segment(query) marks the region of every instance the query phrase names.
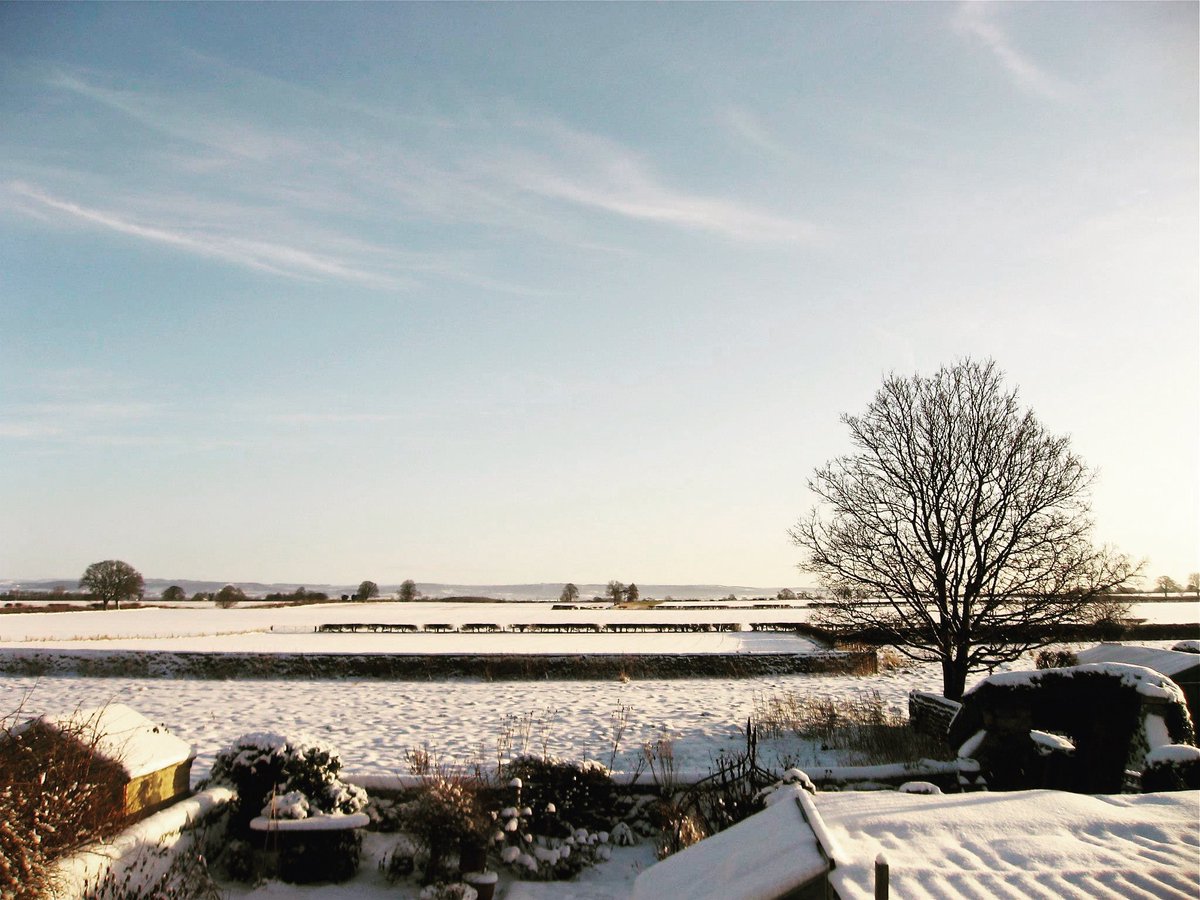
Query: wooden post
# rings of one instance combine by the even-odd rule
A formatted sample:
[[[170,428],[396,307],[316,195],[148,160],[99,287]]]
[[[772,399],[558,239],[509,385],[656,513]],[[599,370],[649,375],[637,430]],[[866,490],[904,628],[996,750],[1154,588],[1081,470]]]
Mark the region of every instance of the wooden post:
[[[875,889],[874,894],[875,900],[888,900],[889,894],[889,865],[882,851],[876,858],[875,865]]]

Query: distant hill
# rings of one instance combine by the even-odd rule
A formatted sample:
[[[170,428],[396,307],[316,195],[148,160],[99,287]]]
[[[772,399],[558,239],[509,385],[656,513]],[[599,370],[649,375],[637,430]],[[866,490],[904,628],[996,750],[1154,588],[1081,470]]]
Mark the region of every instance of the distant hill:
[[[560,598],[563,582],[546,583],[473,585],[433,583],[417,583],[417,591],[431,599],[466,596],[491,598],[508,601],[552,601]],[[782,586],[771,587],[701,584],[638,584],[641,598],[714,600],[733,594],[742,599],[758,597],[773,598]],[[249,596],[261,596],[272,593],[291,593],[301,586],[310,591],[319,591],[336,598],[343,594],[354,594],[359,584],[344,584],[232,582]],[[167,586],[178,585],[189,595],[199,592],[214,592],[231,582],[187,579],[145,578],[146,596],[159,595]],[[78,579],[61,579],[26,580],[0,580],[0,591],[15,590],[51,591],[57,589],[78,590]],[[582,602],[605,594],[606,584],[577,583]],[[380,584],[381,595],[385,598],[399,589],[398,584]],[[820,593],[819,589],[792,587],[794,591],[807,590],[811,593]]]

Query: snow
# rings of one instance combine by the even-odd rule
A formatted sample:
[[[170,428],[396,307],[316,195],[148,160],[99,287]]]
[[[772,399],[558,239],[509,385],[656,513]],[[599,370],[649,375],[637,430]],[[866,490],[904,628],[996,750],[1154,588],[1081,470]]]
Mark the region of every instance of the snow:
[[[675,653],[800,652],[815,649],[813,643],[788,632],[750,632],[750,623],[803,621],[808,617],[804,610],[780,609],[554,610],[552,604],[514,603],[383,603],[335,603],[275,608],[149,608],[127,610],[5,614],[2,647],[200,651],[342,653],[562,653],[568,642],[572,653]],[[519,624],[632,624],[645,623],[733,623],[745,626],[745,632],[653,633],[441,633],[319,633],[314,630],[322,624],[407,624],[422,628],[428,624],[447,624],[456,629],[475,623],[507,628]]]
[[[999,673],[988,677],[985,682],[994,686],[1010,687],[1035,686],[1047,678],[1054,679],[1079,675],[1098,674],[1118,679],[1126,686],[1134,687],[1142,696],[1185,703],[1184,697],[1178,686],[1161,672],[1143,666],[1116,662],[1092,662],[1071,667],[1040,670],[1024,670]],[[980,681],[965,692],[968,696],[980,688],[984,682]]]
[[[1200,793],[1093,796],[1043,791],[925,796],[891,792],[866,792],[817,795],[817,803],[826,824],[843,849],[830,878],[843,900],[873,897],[873,860],[880,851],[887,854],[893,896],[914,900],[953,898],[1060,898],[1064,900],[1126,900],[1133,897],[1194,899],[1200,886],[1196,868],[1200,857]]]
[[[67,715],[43,716],[42,721],[64,732],[79,735],[85,741],[95,740],[95,748],[99,755],[119,764],[124,772],[131,778],[136,778],[185,761],[194,755],[191,745],[172,734],[166,725],[158,724],[126,705],[118,703],[109,703],[95,708],[79,708]]]
[[[313,816],[272,818],[265,815],[252,819],[249,823],[251,830],[269,832],[328,831],[349,829],[365,827],[370,821],[368,815],[362,812],[349,814],[324,814]]]
[[[1193,668],[1200,667],[1200,657],[1193,653],[1141,646],[1137,646],[1109,643],[1103,643],[1076,654],[1080,663],[1122,663],[1146,667],[1168,676],[1172,676]]]
[[[83,897],[87,883],[94,886],[109,870],[118,876],[139,861],[140,850],[158,847],[174,847],[188,833],[185,829],[212,811],[231,801],[236,796],[230,788],[216,786],[180,801],[127,828],[107,842],[90,846],[56,863],[53,882],[56,886],[55,897]],[[170,860],[160,860],[161,869],[152,867],[144,874],[148,878],[156,878],[166,870]]]
[[[1200,762],[1200,748],[1188,745],[1172,744],[1164,744],[1150,751],[1146,756],[1146,762],[1147,766],[1169,763],[1179,763]]]
[[[658,900],[689,897],[698,900],[770,900],[803,885],[825,871],[827,865],[821,848],[801,809],[801,801],[809,795],[799,786],[787,786],[778,791],[791,798],[773,803],[761,812],[724,831],[669,857],[640,875],[635,882],[632,900]]]
[[[526,633],[434,634],[314,633],[321,624],[374,623],[424,625],[441,622],[457,628],[473,623],[494,624],[503,629],[529,623],[563,624],[680,623],[739,623],[808,621],[813,609],[778,607],[699,609],[687,605],[641,609],[553,609],[550,603],[396,603],[334,603],[287,607],[242,606],[223,610],[210,605],[53,613],[5,613],[1,647],[24,646],[109,649],[221,650],[266,652],[557,653],[568,641],[573,652],[772,652],[774,646],[787,653],[807,641],[792,634],[743,632],[646,634]],[[1200,622],[1200,603],[1139,603],[1134,614],[1154,622]]]

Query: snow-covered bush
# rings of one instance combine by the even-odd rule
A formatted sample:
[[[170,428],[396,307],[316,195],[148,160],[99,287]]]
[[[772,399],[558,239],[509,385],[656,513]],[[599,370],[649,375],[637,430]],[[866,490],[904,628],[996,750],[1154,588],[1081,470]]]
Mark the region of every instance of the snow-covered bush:
[[[462,850],[464,844],[474,844],[483,847],[491,833],[495,817],[484,812],[480,799],[480,787],[477,782],[444,774],[436,774],[428,778],[414,801],[405,808],[403,813],[405,831],[418,840],[428,854],[424,872],[426,881],[432,882],[447,874],[446,865],[448,858],[453,852]]]
[[[1032,671],[1000,673],[983,680],[964,695],[962,708],[951,724],[950,741],[961,746],[959,757],[971,760],[989,788],[1004,790],[1049,787],[1091,793],[1119,793],[1125,785],[1125,771],[1142,771],[1152,750],[1171,744],[1191,744],[1196,737],[1182,692],[1169,678],[1146,668],[1112,662]]]
[[[277,814],[284,818],[300,818],[323,814],[349,814],[361,811],[366,805],[366,792],[339,779],[341,760],[336,751],[311,739],[261,732],[242,735],[231,745],[218,753],[212,771],[213,781],[230,783],[238,792],[231,823],[234,835],[245,835],[250,819],[266,814],[264,807],[287,810]],[[295,794],[288,803],[278,806],[272,799]]]
[[[321,816],[359,813],[366,805],[366,792],[340,780],[341,759],[335,750],[310,739],[262,732],[246,734],[218,753],[212,770],[213,781],[230,783],[237,791],[228,826],[231,839],[251,838],[250,821],[259,816],[287,820],[300,820]],[[314,830],[287,840],[280,849],[278,871],[285,880],[297,883],[346,880],[358,870],[362,837],[354,828],[328,832]],[[253,876],[255,866],[253,858],[243,859],[246,854],[238,853],[223,861],[231,875]]]
[[[534,806],[529,803],[522,777],[513,777],[509,783],[503,806],[497,814],[492,839],[493,851],[499,855],[500,863],[510,869],[522,880],[559,880],[572,878],[585,868],[611,857],[610,837],[607,830],[591,831],[585,828],[573,828],[561,817],[556,802],[548,801]]]
[[[1141,782],[1142,790],[1148,792],[1191,790],[1200,789],[1200,748],[1184,745],[1172,745],[1163,746],[1149,752],[1146,757],[1146,767],[1142,774]]]
[[[1076,653],[1068,649],[1062,648],[1046,648],[1037,652],[1035,659],[1035,667],[1040,670],[1068,667],[1078,665],[1078,658]]]
[[[581,764],[522,755],[503,767],[504,779],[521,779],[524,804],[534,810],[532,826],[536,833],[564,837],[580,827],[595,831],[610,830],[615,820],[614,804],[616,791],[607,771],[598,764]],[[546,812],[549,805],[554,807],[553,813]]]

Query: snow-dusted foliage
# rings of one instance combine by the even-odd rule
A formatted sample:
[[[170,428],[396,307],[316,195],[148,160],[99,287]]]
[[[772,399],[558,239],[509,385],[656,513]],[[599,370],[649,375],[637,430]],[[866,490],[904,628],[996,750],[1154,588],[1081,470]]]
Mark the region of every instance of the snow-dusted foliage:
[[[244,830],[251,819],[259,815],[288,819],[299,819],[319,815],[344,815],[360,812],[366,805],[366,791],[340,780],[341,760],[337,751],[310,738],[266,732],[256,732],[243,735],[217,755],[212,772],[213,781],[230,783],[238,791],[233,820],[236,828]]]
[[[1146,757],[1146,767],[1142,774],[1142,789],[1147,792],[1151,792],[1200,789],[1200,747],[1172,744],[1159,747],[1150,751]]]
[[[522,880],[555,880],[571,878],[587,867],[610,858],[612,842],[608,831],[573,827],[560,812],[561,803],[545,799],[552,783],[571,785],[580,768],[560,763],[527,759],[523,760],[526,776],[512,778],[491,839],[493,852],[499,857],[500,862]],[[542,789],[547,792],[531,801],[531,779],[543,780]],[[572,808],[580,814],[586,806],[583,794],[572,796]],[[634,838],[627,827],[621,833],[622,840]]]

